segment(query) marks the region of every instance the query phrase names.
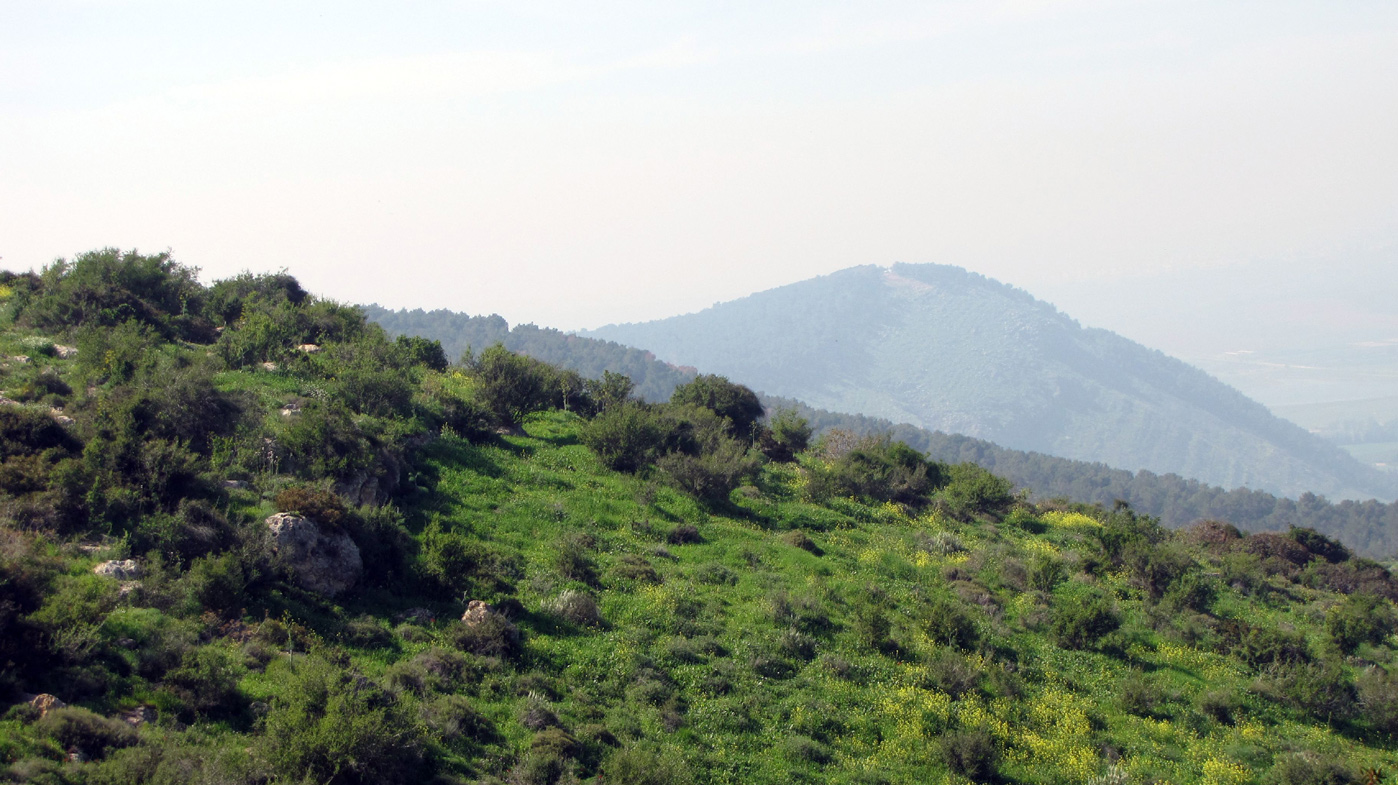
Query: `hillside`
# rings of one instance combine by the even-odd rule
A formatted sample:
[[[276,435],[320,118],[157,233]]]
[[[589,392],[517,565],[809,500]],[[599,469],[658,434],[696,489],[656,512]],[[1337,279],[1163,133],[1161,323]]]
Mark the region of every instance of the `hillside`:
[[[899,264],[887,269],[867,265],[768,291],[691,314],[643,324],[613,325],[584,334],[650,350],[663,360],[724,374],[769,394],[794,398],[823,409],[856,413],[986,439],[1007,447],[1158,473],[1173,473],[1229,488],[1248,487],[1293,496],[1309,491],[1335,498],[1398,498],[1394,478],[1359,463],[1342,450],[1281,419],[1201,371],[1105,331],[1085,328],[1024,292],[954,267]]]
[[[597,381],[495,348],[453,367],[434,341],[390,338],[356,311],[309,295],[287,275],[245,275],[205,287],[173,260],[104,250],[29,276],[0,275],[0,621],[0,778],[41,783],[464,783],[656,785],[683,783],[1276,783],[1383,782],[1398,766],[1391,735],[1398,731],[1398,579],[1310,529],[1246,536],[1220,523],[1172,533],[1126,507],[1023,503],[1005,481],[974,465],[933,461],[896,441],[834,437],[809,445],[805,424],[789,415],[765,419],[753,391],[712,376],[697,376],[663,404],[639,403],[615,374]]]
[[[860,435],[890,434],[941,461],[977,463],[1007,478],[1038,501],[1061,497],[1110,507],[1119,499],[1175,529],[1204,519],[1224,520],[1247,531],[1285,531],[1289,526],[1309,525],[1372,558],[1387,558],[1398,552],[1398,503],[1344,500],[1334,502],[1307,492],[1294,499],[1248,488],[1226,488],[1170,473],[1159,474],[1146,470],[1128,471],[1097,462],[1073,460],[1040,453],[1005,448],[982,439],[920,428],[884,419],[829,411],[793,399],[762,395],[766,408],[791,408],[800,412],[819,434],[831,429],[845,429]],[[607,370],[641,380],[634,392],[648,401],[666,401],[678,384],[691,380],[695,373],[657,361],[652,355],[615,343],[524,325],[510,329],[501,316],[479,317],[445,311],[390,311],[374,306],[363,306],[364,312],[393,335],[419,336],[442,341],[450,357],[500,341],[509,348],[597,379]]]
[[[624,374],[633,381],[635,394],[647,400],[666,401],[675,387],[692,379],[697,372],[692,368],[681,368],[657,361],[652,353],[611,342],[585,338],[530,324],[510,326],[501,315],[474,316],[443,310],[389,310],[373,304],[360,307],[367,318],[383,327],[391,336],[410,335],[426,337],[440,342],[449,358],[455,359],[470,351],[478,352],[498,343],[511,351],[574,370],[589,378],[599,378],[606,371]]]

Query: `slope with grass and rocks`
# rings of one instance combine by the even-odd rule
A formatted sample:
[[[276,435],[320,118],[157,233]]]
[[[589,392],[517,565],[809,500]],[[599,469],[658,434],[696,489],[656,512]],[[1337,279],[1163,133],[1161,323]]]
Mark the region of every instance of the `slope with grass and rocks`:
[[[433,341],[389,338],[355,311],[308,295],[287,276],[244,276],[205,287],[171,259],[108,251],[0,282],[0,386],[0,698],[0,777],[19,782],[506,782],[510,783],[1079,782],[1278,783],[1381,781],[1398,769],[1398,651],[1392,574],[1309,529],[1246,536],[1222,522],[1171,532],[1127,507],[1027,503],[1002,479],[971,463],[940,463],[893,439],[836,433],[810,444],[808,423],[787,411],[766,417],[753,391],[717,376],[697,376],[663,404],[642,403],[618,374],[592,380],[495,348],[453,367]]]

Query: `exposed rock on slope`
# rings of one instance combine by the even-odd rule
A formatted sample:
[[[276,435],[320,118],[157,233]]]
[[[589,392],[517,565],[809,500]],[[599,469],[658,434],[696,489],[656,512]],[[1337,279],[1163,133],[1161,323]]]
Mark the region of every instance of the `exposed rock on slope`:
[[[311,519],[292,513],[278,513],[267,518],[265,522],[277,553],[291,572],[296,583],[307,590],[332,597],[354,587],[363,571],[363,564],[359,549],[347,534],[337,531],[329,531]]]

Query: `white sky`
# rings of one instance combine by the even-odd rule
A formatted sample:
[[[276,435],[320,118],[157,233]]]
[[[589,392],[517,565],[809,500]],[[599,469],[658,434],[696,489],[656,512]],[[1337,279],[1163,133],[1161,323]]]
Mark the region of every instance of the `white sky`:
[[[210,280],[240,271],[286,268],[313,291],[345,301],[490,313],[567,329],[666,316],[861,263],[957,263],[1049,298],[1085,323],[1167,337],[1172,319],[1217,338],[1176,280],[1181,271],[1245,265],[1278,275],[1344,260],[1357,286],[1397,280],[1398,210],[1398,2],[1188,2],[1184,0],[902,3],[162,2],[8,0],[0,5],[0,266],[19,270],[100,246],[172,251]]]

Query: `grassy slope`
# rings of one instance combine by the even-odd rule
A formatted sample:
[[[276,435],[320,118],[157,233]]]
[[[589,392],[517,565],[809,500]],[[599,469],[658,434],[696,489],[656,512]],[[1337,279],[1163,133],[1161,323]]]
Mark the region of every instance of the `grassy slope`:
[[[431,522],[468,535],[523,565],[514,585],[524,606],[525,655],[515,665],[478,660],[462,692],[499,730],[496,740],[451,747],[442,754],[464,777],[506,771],[538,736],[519,722],[526,707],[543,701],[599,757],[617,745],[648,744],[685,761],[697,780],[717,782],[950,782],[937,742],[947,732],[988,730],[1005,749],[1002,775],[1023,783],[1082,782],[1104,769],[1104,748],[1119,753],[1134,781],[1251,782],[1286,751],[1302,749],[1354,764],[1398,768],[1398,755],[1376,742],[1362,742],[1363,726],[1340,733],[1248,693],[1257,673],[1235,659],[1171,639],[1155,630],[1140,596],[1123,573],[1076,575],[1049,596],[1021,589],[1014,570],[1040,556],[1091,552],[1094,522],[1080,515],[1043,513],[1041,534],[991,519],[963,523],[935,513],[911,519],[901,508],[838,500],[821,505],[801,501],[802,471],[792,465],[768,465],[756,485],[735,492],[731,506],[714,511],[663,485],[606,470],[578,440],[579,419],[553,411],[527,420],[523,434],[480,445],[445,435],[424,448],[419,467],[420,494],[404,509],[410,530],[420,532]],[[388,683],[393,669],[432,647],[452,647],[452,619],[462,607],[382,590],[362,591],[333,604],[284,587],[253,599],[243,620],[283,619],[291,629],[287,649],[341,657],[370,678]],[[286,678],[288,654],[260,665],[238,634],[222,638],[220,625],[118,603],[91,632],[101,640],[125,638],[132,629],[180,628],[251,663],[237,687],[252,701],[272,701]],[[1120,656],[1060,649],[1045,634],[1049,602],[1068,603],[1091,583],[1112,592],[1126,616]],[[1325,608],[1338,597],[1277,580],[1273,605],[1224,590],[1215,613],[1304,631],[1320,649]],[[981,643],[957,660],[980,676],[971,690],[953,700],[933,666],[942,648],[926,632],[930,608],[955,596],[972,608]],[[211,754],[237,756],[257,724],[243,716],[182,730],[168,721],[141,729],[143,739],[203,738]],[[227,371],[218,385],[259,393],[271,418],[283,396],[307,392],[297,380],[277,374]],[[540,610],[567,588],[596,593],[605,623],[599,628],[573,626]],[[0,747],[10,759],[63,754],[19,720],[0,721]],[[599,577],[593,586],[560,575],[560,547],[570,537],[581,538]],[[164,699],[157,686],[134,677],[93,707],[104,713]],[[1214,722],[1196,708],[1201,694],[1219,689],[1237,696],[1243,708],[1234,724]],[[51,547],[67,561],[67,580],[103,592],[111,588],[87,571],[104,555]],[[1150,718],[1121,708],[1122,684],[1144,680],[1160,695]],[[860,619],[885,608],[893,643],[878,650],[861,639]],[[257,520],[272,511],[268,492],[234,492],[229,510]],[[383,633],[373,646],[345,634],[346,621],[364,616]],[[395,615],[418,604],[438,612],[434,624],[395,626]],[[659,583],[620,576],[627,555],[652,566]],[[665,535],[681,524],[697,525],[702,542],[669,545]],[[797,528],[807,532],[824,555],[797,548],[783,538]],[[1360,650],[1370,661],[1391,661],[1390,648]],[[428,704],[429,694],[398,696],[410,708]]]

